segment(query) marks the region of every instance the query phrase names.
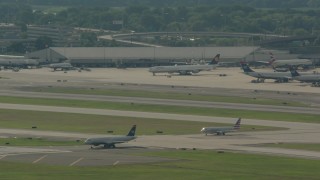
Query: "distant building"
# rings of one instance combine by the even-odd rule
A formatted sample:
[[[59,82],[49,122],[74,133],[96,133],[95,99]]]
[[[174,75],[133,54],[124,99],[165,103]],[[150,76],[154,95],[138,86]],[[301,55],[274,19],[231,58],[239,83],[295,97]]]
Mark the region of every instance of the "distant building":
[[[39,59],[40,63],[51,63],[67,61],[76,66],[103,67],[148,67],[158,65],[171,65],[193,61],[209,61],[217,54],[221,54],[221,62],[239,62],[258,47],[72,47],[53,47],[42,50],[26,54],[26,58]]]
[[[21,29],[17,26],[16,26],[13,24],[4,23],[0,23],[0,38],[3,39],[18,39],[20,38],[19,33],[20,35]]]
[[[21,28],[13,24],[7,23],[0,23],[0,46],[4,47],[3,48],[9,45],[11,44],[9,43],[21,41],[23,40],[21,36]],[[4,51],[4,49],[1,50]],[[3,53],[2,51],[1,53]]]
[[[79,33],[74,31],[74,29],[69,27],[47,26],[27,25],[27,31],[23,32],[20,27],[14,24],[4,23],[0,23],[0,54],[6,54],[6,48],[15,42],[21,42],[26,43],[29,47],[25,51],[34,49],[34,43],[38,38],[43,36],[51,38],[54,46],[62,47],[67,46],[79,46],[80,43],[79,38]]]
[[[53,41],[54,46],[62,47],[65,46],[70,46],[70,44],[74,43],[74,41],[72,37],[73,35],[73,28],[68,27],[48,26],[43,26],[29,25],[27,28],[28,39],[33,41],[40,37],[46,36],[47,37],[51,38]]]

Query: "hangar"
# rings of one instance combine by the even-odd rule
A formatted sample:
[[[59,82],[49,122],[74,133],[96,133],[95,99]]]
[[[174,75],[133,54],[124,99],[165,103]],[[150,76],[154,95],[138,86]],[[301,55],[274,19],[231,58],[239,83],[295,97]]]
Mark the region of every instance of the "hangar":
[[[238,62],[257,49],[259,47],[247,46],[241,47],[53,47],[25,54],[26,58],[38,59],[40,63],[44,64],[68,61],[75,66],[100,67],[148,67],[158,65],[173,65],[179,63],[183,63],[194,60],[197,61],[202,60],[209,61],[217,54],[221,54],[221,62]]]

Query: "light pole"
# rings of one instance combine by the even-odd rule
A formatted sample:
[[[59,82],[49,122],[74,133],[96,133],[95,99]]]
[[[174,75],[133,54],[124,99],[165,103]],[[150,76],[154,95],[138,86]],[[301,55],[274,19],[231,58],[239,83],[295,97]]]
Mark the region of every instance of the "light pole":
[[[223,15],[225,14],[220,14],[220,17],[223,18],[224,18],[223,21],[223,23],[221,27],[221,31],[223,31],[226,25],[227,20],[227,16]]]

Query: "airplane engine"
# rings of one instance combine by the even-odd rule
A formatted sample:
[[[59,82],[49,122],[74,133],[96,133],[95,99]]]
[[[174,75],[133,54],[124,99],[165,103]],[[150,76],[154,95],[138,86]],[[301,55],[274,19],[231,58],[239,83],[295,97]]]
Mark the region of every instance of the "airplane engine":
[[[187,75],[187,72],[185,71],[179,71],[179,74],[183,75]]]

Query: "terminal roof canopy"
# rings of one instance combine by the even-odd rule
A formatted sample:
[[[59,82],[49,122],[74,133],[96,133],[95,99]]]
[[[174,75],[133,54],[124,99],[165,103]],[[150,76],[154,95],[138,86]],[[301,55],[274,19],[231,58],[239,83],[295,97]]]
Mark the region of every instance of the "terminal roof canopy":
[[[221,58],[226,59],[240,59],[245,57],[255,50],[257,49],[257,47],[247,46],[241,47],[71,47],[73,48],[65,47],[55,47],[50,50],[54,51],[67,59],[131,59],[210,59],[217,54],[221,54]]]

